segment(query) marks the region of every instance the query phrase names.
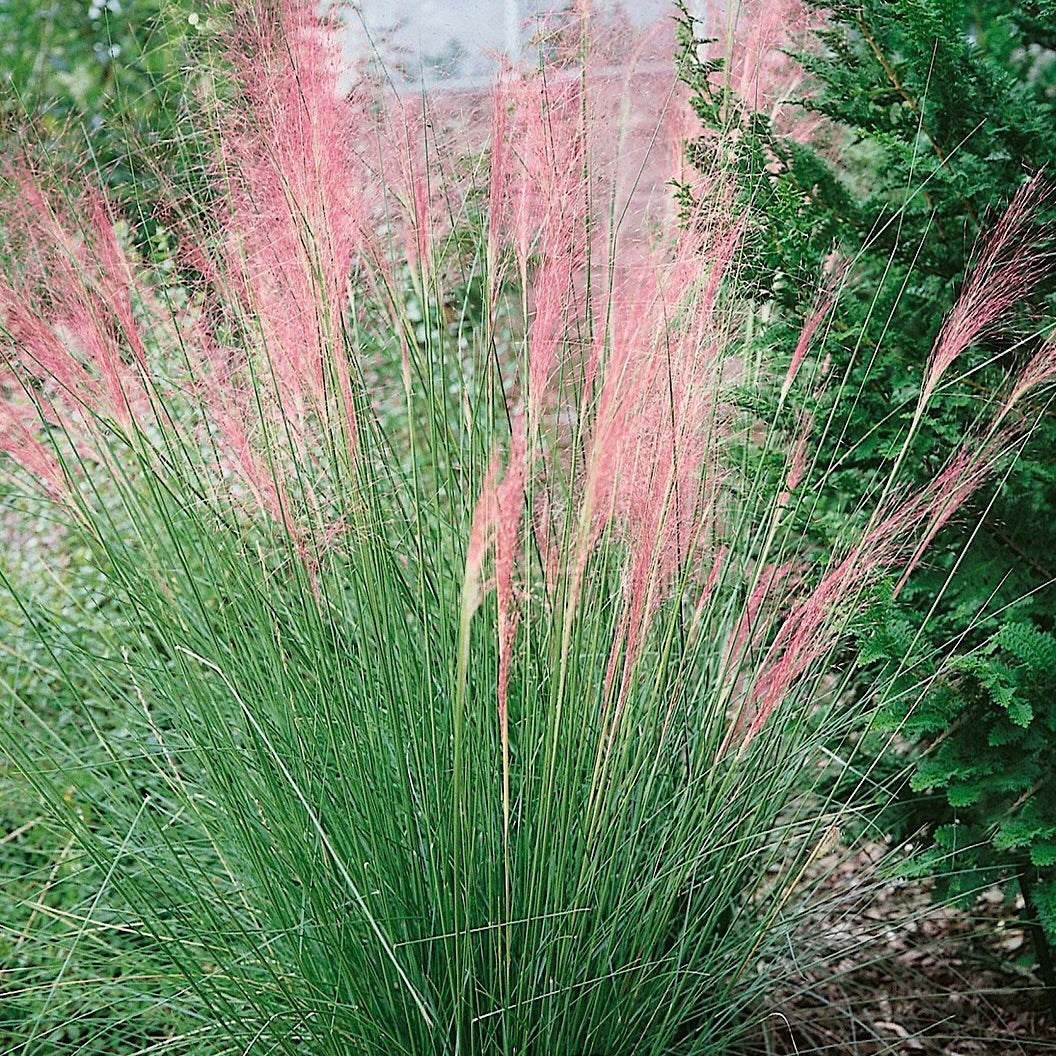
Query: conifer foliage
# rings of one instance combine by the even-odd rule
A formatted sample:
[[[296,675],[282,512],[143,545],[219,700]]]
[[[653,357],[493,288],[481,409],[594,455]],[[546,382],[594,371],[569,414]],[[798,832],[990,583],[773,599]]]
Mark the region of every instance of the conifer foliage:
[[[855,260],[850,279],[801,370],[808,380],[823,362],[858,394],[820,461],[847,481],[876,472],[888,452],[910,434],[913,465],[922,479],[935,470],[954,435],[978,422],[980,396],[996,376],[1021,363],[1052,377],[1052,197],[1039,185],[1038,212],[987,259],[973,247],[1016,191],[1042,173],[1051,176],[1056,154],[1056,11],[1050,2],[934,0],[807,3],[798,5],[806,31],[784,42],[782,94],[771,89],[764,106],[725,74],[726,58],[698,45],[699,27],[683,18],[684,74],[707,130],[690,151],[700,164],[721,139],[753,218],[746,236],[756,251],[743,274],[744,288],[767,310],[803,312],[817,302],[825,262],[835,253]],[[969,894],[996,880],[1018,880],[1051,941],[1056,939],[1056,587],[1056,464],[1056,420],[1044,400],[1011,413],[1031,435],[1016,465],[963,516],[942,524],[943,537],[962,551],[956,560],[926,560],[876,607],[860,634],[863,678],[875,677],[879,666],[898,671],[903,688],[883,724],[909,733],[925,749],[899,822],[931,834],[916,869],[941,878],[940,890]],[[1001,272],[1026,240],[1035,244],[1029,290],[1009,273],[985,289],[978,276],[989,266]],[[950,305],[961,294],[963,335],[952,335],[952,316],[942,326],[934,305]],[[937,392],[926,416],[916,414],[915,392],[923,375]],[[934,652],[955,640],[962,654],[956,662],[938,663]],[[989,312],[1010,294],[999,327],[990,326]]]

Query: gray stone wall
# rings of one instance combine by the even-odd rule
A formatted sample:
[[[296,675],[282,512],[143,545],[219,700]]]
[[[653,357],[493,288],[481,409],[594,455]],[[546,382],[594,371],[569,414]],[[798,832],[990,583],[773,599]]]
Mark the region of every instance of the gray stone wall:
[[[552,0],[358,0],[352,20],[360,24],[351,33],[360,39],[352,46],[376,52],[388,69],[410,83],[446,82],[467,87],[491,75],[500,56],[521,57],[529,50],[541,16],[570,5]],[[633,28],[654,24],[673,11],[672,0],[593,0],[592,8],[604,19],[619,12]]]

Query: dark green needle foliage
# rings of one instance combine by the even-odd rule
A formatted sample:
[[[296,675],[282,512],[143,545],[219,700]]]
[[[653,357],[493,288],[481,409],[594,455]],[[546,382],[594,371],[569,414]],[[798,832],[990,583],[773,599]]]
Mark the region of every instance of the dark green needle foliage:
[[[786,46],[805,76],[794,107],[763,114],[736,98],[720,61],[699,58],[691,19],[683,19],[684,74],[706,126],[720,136],[737,178],[737,195],[752,206],[744,288],[765,309],[798,318],[816,302],[830,253],[854,260],[853,276],[814,341],[806,365],[781,414],[793,414],[824,358],[857,399],[846,402],[820,465],[834,468],[850,497],[912,429],[915,395],[946,308],[962,288],[977,240],[1023,182],[1056,161],[1056,7],[1050,2],[918,0],[897,4],[866,0],[804,5],[816,14],[812,31]],[[925,752],[893,825],[927,833],[919,871],[941,877],[937,890],[970,894],[989,882],[1019,879],[1051,940],[1056,939],[1056,626],[1056,462],[1056,419],[1042,397],[1022,426],[1031,435],[1016,466],[965,515],[942,529],[961,556],[922,564],[901,591],[881,599],[861,633],[863,683],[882,667],[900,671],[904,689],[885,717],[885,726],[904,729]],[[942,464],[953,438],[977,422],[981,398],[993,381],[1037,353],[1050,332],[1055,286],[1052,276],[1052,205],[1041,207],[1032,233],[1040,280],[1000,331],[989,331],[961,354],[912,440],[910,461],[921,480]],[[953,639],[966,655],[951,665],[927,659]],[[829,526],[841,525],[850,505],[827,496]],[[691,158],[702,163],[714,139],[710,133],[691,147]],[[809,137],[797,133],[788,113],[811,121]]]

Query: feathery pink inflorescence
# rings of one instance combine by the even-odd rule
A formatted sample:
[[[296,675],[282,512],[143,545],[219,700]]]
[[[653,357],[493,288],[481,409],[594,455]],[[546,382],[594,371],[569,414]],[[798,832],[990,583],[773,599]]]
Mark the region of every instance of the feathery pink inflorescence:
[[[484,564],[488,549],[492,543],[498,516],[497,492],[500,467],[499,451],[494,451],[491,457],[474,509],[466,552],[464,594],[463,604],[471,614],[479,607],[485,593]]]
[[[728,693],[735,693],[753,667],[750,658],[764,648],[766,638],[779,614],[783,598],[782,585],[794,571],[795,564],[792,560],[778,565],[768,565],[763,568],[740,613],[731,636],[726,639],[721,666],[723,682]],[[727,743],[743,733],[749,718],[741,708],[725,739]]]
[[[0,304],[6,329],[19,347],[21,365],[43,382],[56,382],[66,398],[96,412],[127,421],[131,404],[142,394],[138,371],[144,360],[143,344],[130,306],[136,281],[124,250],[119,246],[112,218],[99,193],[89,188],[70,205],[56,201],[26,167],[17,179],[18,193],[4,198],[2,218],[6,229],[19,232],[21,279],[20,288],[0,287]]]
[[[1008,449],[1012,434],[1007,431],[993,435],[980,449],[967,444],[956,452],[944,470],[926,486],[882,511],[863,535],[809,593],[792,603],[767,651],[767,656],[748,695],[747,707],[750,720],[742,744],[748,745],[783,702],[795,682],[816,663],[829,656],[844,633],[846,615],[868,589],[889,573],[901,571],[900,588],[938,532],[992,474],[994,464]]]
[[[1015,437],[1014,429],[1006,428],[992,433],[988,441],[978,449],[964,448],[956,452],[946,467],[928,486],[920,497],[920,505],[925,511],[924,529],[915,548],[906,562],[895,588],[896,595],[901,590],[940,531],[965,503],[991,476],[995,466],[1008,451]]]
[[[1033,290],[1050,265],[1042,254],[1030,248],[1029,237],[1040,207],[1050,196],[1050,189],[1040,173],[1027,181],[1018,189],[1005,213],[991,232],[983,239],[979,255],[958,299],[945,320],[933,347],[921,395],[921,404],[926,403],[946,371],[967,348],[981,337],[990,333],[1003,316]]]
[[[341,313],[345,305],[347,276],[370,209],[364,197],[370,180],[354,149],[357,130],[367,123],[368,106],[362,92],[342,94],[339,44],[333,31],[316,18],[309,4],[285,0],[274,9],[258,4],[244,23],[242,43],[249,49],[231,54],[246,103],[221,137],[225,168],[223,179],[230,191],[232,213],[223,262],[231,281],[242,280],[243,297],[258,327],[284,412],[293,420],[305,409],[317,409],[325,403],[327,385],[336,377],[350,435],[355,431],[347,363],[340,349]]]
[[[724,68],[715,74],[716,80],[729,87],[745,108],[768,114],[780,133],[801,142],[806,142],[822,122],[819,117],[794,104],[804,90],[804,71],[789,51],[824,27],[825,14],[802,0],[741,0],[734,6],[715,0],[706,0],[695,12],[696,34],[699,39],[712,41],[698,46],[698,52],[710,59],[724,59]]]
[[[719,286],[739,247],[741,225],[710,215],[677,236],[650,244],[636,222],[617,232],[587,221],[587,206],[609,210],[609,195],[620,195],[623,137],[615,132],[618,113],[599,130],[598,99],[609,110],[619,110],[606,93],[612,73],[589,64],[585,76],[519,77],[504,69],[493,100],[489,213],[489,258],[494,268],[511,256],[527,300],[526,392],[521,396],[530,462],[535,448],[555,372],[571,362],[583,385],[581,405],[555,409],[587,430],[578,487],[563,510],[554,510],[546,481],[537,481],[531,524],[551,599],[564,581],[566,604],[577,605],[586,563],[603,534],[620,541],[626,553],[621,606],[605,684],[615,701],[614,721],[622,710],[650,625],[689,562],[697,562],[713,587],[719,571],[714,552],[701,545],[702,531],[715,528],[714,506],[719,489],[717,389],[721,379],[720,350],[726,338],[716,308]],[[498,515],[497,463],[494,458],[477,503],[467,556],[467,583],[477,582],[492,525],[517,525],[517,517]],[[593,260],[593,341],[583,363],[588,262]],[[512,623],[500,616],[500,657]],[[509,488],[523,491],[523,476],[513,476]],[[638,155],[636,171],[648,171],[648,159]],[[661,185],[662,175],[649,169],[649,178]],[[610,260],[605,243],[619,246]],[[672,97],[669,90],[659,97],[665,107]]]
[[[1056,334],[1051,334],[1041,344],[1038,350],[1016,376],[1011,390],[1003,402],[997,421],[1004,418],[1011,409],[1030,392],[1047,384],[1056,379]]]
[[[514,393],[507,455],[494,452],[473,513],[465,560],[463,615],[471,619],[487,588],[497,590],[498,723],[507,750],[509,690],[524,587],[522,529],[526,499],[549,596],[578,606],[588,563],[602,538],[617,544],[623,557],[622,580],[602,690],[612,730],[624,712],[657,615],[680,587],[693,592],[696,625],[732,570],[722,497],[728,410],[722,405],[731,341],[720,289],[741,244],[745,220],[722,208],[730,193],[717,176],[698,215],[673,237],[649,239],[644,221],[608,231],[604,210],[621,222],[620,152],[626,141],[595,126],[598,86],[590,76],[502,73],[493,98],[487,230],[489,305],[503,282],[519,282],[524,300],[525,390]],[[285,527],[303,554],[343,529],[339,516],[309,537],[294,512],[301,498],[274,436],[285,430],[310,478],[319,429],[338,406],[350,444],[355,442],[352,384],[342,336],[350,282],[362,282],[401,345],[408,396],[411,352],[402,303],[407,268],[423,293],[437,273],[444,205],[431,197],[432,157],[417,104],[395,102],[371,112],[365,94],[340,92],[338,44],[305,2],[284,0],[255,7],[245,26],[250,53],[233,54],[246,109],[222,133],[222,158],[231,211],[218,246],[193,245],[188,257],[207,289],[174,325],[186,374],[176,388],[196,398],[223,472],[234,472],[253,503]],[[95,418],[127,424],[164,392],[150,375],[160,336],[142,322],[145,291],[104,199],[89,193],[78,206],[82,224],[72,224],[31,176],[22,176],[15,213],[0,218],[25,241],[24,287],[0,286],[4,395],[41,383],[37,402],[7,398],[0,408],[0,447],[55,493],[68,486],[66,468],[40,437],[39,419],[78,425],[89,436]],[[986,478],[1010,441],[999,420],[1027,391],[1056,377],[1056,342],[1048,341],[1018,377],[987,441],[958,450],[930,486],[887,506],[810,590],[793,562],[747,564],[755,576],[721,646],[725,699],[741,694],[729,740],[750,743],[810,669],[830,656],[844,629],[844,611],[881,577],[913,569],[934,537]],[[1026,184],[981,250],[976,268],[939,334],[923,388],[922,406],[954,360],[1035,285],[1042,263],[1021,245],[1045,193],[1037,178]],[[736,62],[742,89],[758,84],[793,3],[769,0]],[[836,296],[837,268],[800,333],[781,392],[786,397]],[[807,474],[811,422],[805,417],[789,455],[779,509]],[[384,173],[398,207],[385,216],[365,187]],[[573,464],[578,468],[567,492],[543,473]],[[365,134],[381,145],[382,156],[372,170],[360,149]],[[575,383],[559,393],[553,380],[567,368]],[[494,552],[494,580],[485,585],[485,564]]]
[[[881,576],[899,572],[898,591],[943,527],[990,476],[995,466],[1012,445],[1016,434],[1001,424],[1011,405],[1033,388],[1056,376],[1056,359],[1047,341],[1019,376],[997,413],[985,441],[968,441],[952,455],[945,469],[924,487],[881,513],[862,537],[811,592],[792,605],[769,648],[766,661],[749,692],[747,706],[751,719],[742,743],[749,744],[786,697],[794,683],[815,664],[828,655],[842,635],[841,615]],[[974,270],[939,332],[922,389],[920,407],[924,406],[946,370],[971,343],[992,330],[1004,314],[1030,292],[1042,276],[1047,264],[1027,241],[1038,210],[1048,197],[1049,191],[1039,175],[1021,186],[1004,215],[982,244]]]
[[[826,266],[827,273],[826,280],[819,294],[815,308],[805,321],[801,328],[793,354],[783,382],[780,395],[783,400],[788,394],[806,356],[818,328],[829,314],[839,294],[839,289],[847,269],[846,263],[840,263],[831,257]]]
[[[42,426],[57,426],[73,449],[88,454],[99,441],[98,431],[103,425],[122,426],[145,411],[143,372],[146,355],[140,326],[133,314],[133,299],[142,292],[129,259],[118,238],[112,217],[101,196],[90,188],[73,201],[60,201],[46,190],[25,159],[11,182],[18,192],[5,195],[0,208],[0,223],[15,239],[10,249],[18,254],[18,284],[0,282],[0,351],[5,399],[0,410],[0,449],[37,477],[54,495],[71,483],[60,467],[57,454],[40,441]],[[34,391],[33,400],[24,399],[30,386]]]
[[[295,539],[301,534],[293,519],[293,508],[285,487],[282,469],[270,462],[256,437],[259,414],[256,409],[254,391],[249,381],[242,376],[240,355],[234,350],[221,347],[203,324],[192,329],[196,340],[186,345],[193,373],[187,386],[208,413],[208,427],[213,430],[220,450],[224,470],[233,469],[248,490],[257,507],[286,528]]]
[[[384,239],[375,245],[368,238],[365,247],[371,267],[389,272],[394,264],[408,266],[420,289],[428,289],[438,251],[460,220],[466,219],[464,195],[469,191],[475,193],[477,175],[467,157],[481,150],[477,140],[484,135],[479,106],[455,93],[433,97],[409,97],[375,98],[373,120],[376,129],[371,166],[376,169],[371,179],[384,184],[384,195],[378,194],[385,212],[374,223],[391,228],[394,235],[391,246]]]
[[[495,575],[494,582],[497,596],[499,664],[497,694],[500,729],[504,744],[507,735],[508,691],[514,640],[519,620],[519,612],[515,604],[517,590],[515,576],[520,553],[520,526],[525,497],[527,466],[525,426],[523,418],[519,415],[514,419],[505,471],[500,480],[500,451],[493,452],[480,494],[475,505],[466,555],[463,603],[467,617],[480,605],[485,588],[484,563],[488,550],[494,545]]]
[[[820,23],[817,11],[800,0],[751,0],[740,5],[735,32],[737,44],[732,53],[731,73],[738,95],[757,109],[770,109],[794,92],[802,82],[802,70],[786,51],[796,38]]]
[[[578,77],[559,77],[552,81],[539,74],[501,80],[496,90],[504,101],[496,106],[500,126],[493,130],[493,140],[498,133],[509,139],[494,157],[499,170],[492,172],[489,230],[493,245],[493,256],[497,259],[505,245],[510,245],[522,275],[533,252],[582,251],[582,240],[573,238],[584,215],[583,184],[584,141],[581,120],[581,85]]]
[[[493,100],[489,189],[488,250],[492,271],[489,282],[498,282],[505,253],[511,252],[531,317],[527,337],[529,369],[527,410],[530,434],[536,431],[563,335],[568,329],[568,315],[586,251],[585,219],[586,189],[584,172],[585,148],[581,111],[581,83],[574,77],[543,78],[541,74],[519,75],[504,67],[496,84]]]
[[[62,502],[66,499],[69,482],[61,464],[53,450],[43,444],[39,438],[39,413],[37,409],[13,397],[0,401],[0,451],[12,459],[14,463],[33,476],[53,500]],[[0,384],[5,380],[0,375]]]
[[[807,412],[803,418],[788,458],[784,487],[778,495],[777,504],[779,508],[788,505],[794,492],[802,481],[807,471],[809,455],[810,438],[813,427],[813,417]]]
[[[354,441],[352,385],[341,334],[348,278],[368,208],[365,171],[355,148],[366,108],[361,96],[341,93],[338,45],[305,2],[287,0],[275,6],[253,5],[243,13],[241,44],[248,50],[231,53],[243,95],[241,111],[224,126],[217,178],[230,195],[230,215],[219,246],[184,232],[185,261],[205,279],[205,296],[174,316],[154,296],[123,244],[108,203],[92,189],[76,200],[59,204],[27,164],[9,170],[8,179],[17,192],[3,197],[4,228],[19,232],[19,282],[0,287],[0,316],[10,364],[42,383],[37,403],[45,416],[80,431],[69,439],[83,444],[97,420],[142,425],[172,378],[179,378],[182,395],[197,399],[217,448],[222,473],[234,468],[259,506],[288,527],[293,526],[284,475],[263,435],[277,425],[311,456],[306,415],[329,422],[338,409],[341,433]],[[8,453],[59,480],[18,422],[7,421],[4,433]],[[222,333],[241,328],[253,349],[224,350]]]
[[[588,512],[587,533],[580,541],[572,576],[573,592],[577,591],[589,553],[606,528],[625,541],[627,552],[621,614],[607,669],[607,690],[620,672],[617,712],[622,708],[649,624],[689,561],[708,559],[701,535],[715,526],[717,497],[722,477],[717,445],[721,438],[721,408],[717,405],[724,336],[713,313],[700,311],[691,295],[732,261],[735,243],[721,238],[715,241],[716,257],[701,252],[700,244],[688,239],[666,260],[642,258],[639,266],[618,274],[609,305],[603,362],[594,364],[597,406],[587,449],[588,467],[581,501]]]

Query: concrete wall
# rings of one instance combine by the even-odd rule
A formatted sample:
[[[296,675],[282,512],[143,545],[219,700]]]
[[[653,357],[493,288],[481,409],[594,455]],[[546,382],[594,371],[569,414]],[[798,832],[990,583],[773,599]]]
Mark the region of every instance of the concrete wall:
[[[570,6],[557,0],[358,0],[358,19],[369,35],[369,44],[361,40],[357,46],[376,49],[389,71],[398,71],[407,82],[431,84],[440,81],[469,85],[481,78],[489,79],[501,54],[517,58],[530,48],[542,15]],[[592,0],[592,7],[602,19],[620,13],[631,27],[654,25],[673,11],[672,0]],[[628,51],[633,50],[634,42],[628,40]]]

